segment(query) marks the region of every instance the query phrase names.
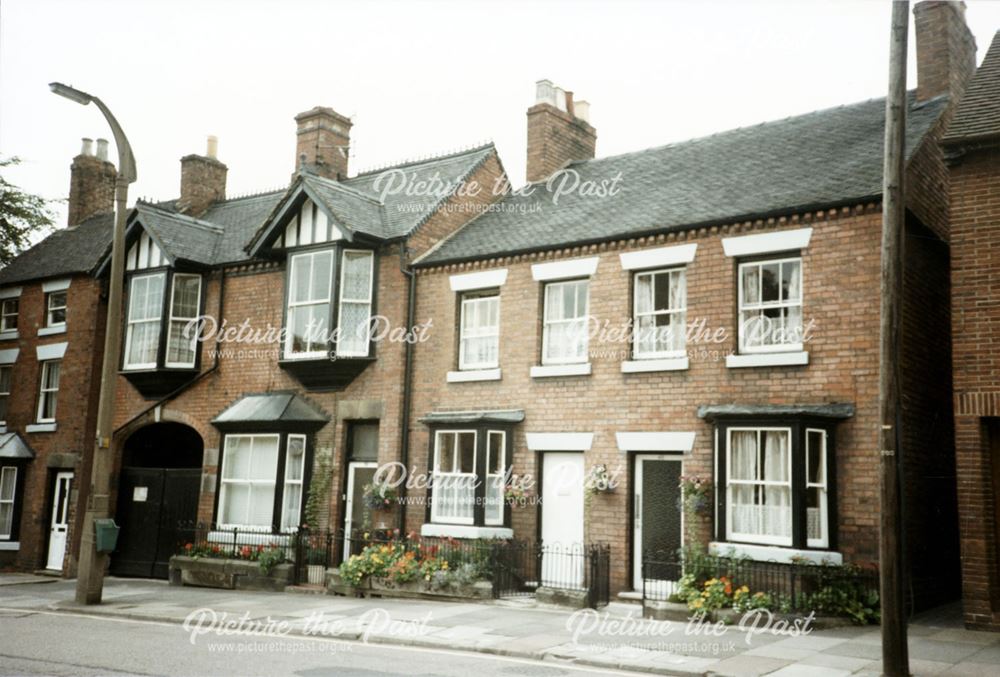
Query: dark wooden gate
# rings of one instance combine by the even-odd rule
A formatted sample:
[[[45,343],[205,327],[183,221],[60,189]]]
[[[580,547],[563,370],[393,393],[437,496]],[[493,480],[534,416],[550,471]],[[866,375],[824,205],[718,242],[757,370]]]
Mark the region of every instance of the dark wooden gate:
[[[168,578],[168,559],[178,552],[182,536],[178,526],[183,522],[192,522],[196,519],[200,486],[201,470],[197,468],[127,468],[121,469],[119,494],[115,519],[121,529],[117,549],[111,556],[110,573],[119,576]]]

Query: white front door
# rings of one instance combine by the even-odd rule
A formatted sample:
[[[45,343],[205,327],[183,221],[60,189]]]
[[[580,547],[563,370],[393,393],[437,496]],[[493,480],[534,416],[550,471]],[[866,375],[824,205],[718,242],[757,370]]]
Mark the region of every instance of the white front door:
[[[62,571],[65,554],[69,521],[69,499],[73,476],[73,472],[60,472],[56,474],[54,486],[52,514],[50,528],[48,552],[46,569]]]
[[[678,549],[682,546],[683,514],[679,506],[681,466],[680,457],[668,455],[641,454],[635,457],[634,473],[633,554],[633,582],[635,590],[655,588],[655,592],[669,595],[680,576]],[[645,566],[645,582],[643,574]]]
[[[584,457],[583,453],[545,452],[543,456],[542,475],[542,527],[541,531],[543,548],[541,585],[551,587],[577,587],[583,584],[584,564]]]
[[[363,500],[363,490],[365,485],[371,484],[377,467],[377,463],[371,462],[352,462],[348,464],[346,493],[344,497],[345,504],[343,560],[346,561],[352,553],[352,539],[359,538],[358,534],[363,527],[364,519],[366,511]],[[353,550],[358,551],[361,544],[359,540],[354,546]]]

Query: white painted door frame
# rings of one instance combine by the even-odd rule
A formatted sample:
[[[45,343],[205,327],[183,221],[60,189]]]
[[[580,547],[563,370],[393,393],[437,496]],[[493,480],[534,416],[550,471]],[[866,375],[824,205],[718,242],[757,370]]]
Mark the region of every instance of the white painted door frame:
[[[46,568],[51,570],[62,571],[66,549],[69,524],[70,495],[74,473],[70,471],[59,471],[55,476],[53,486],[53,498]]]
[[[378,462],[369,462],[353,461],[348,463],[347,472],[346,492],[344,498],[345,502],[344,525],[344,533],[343,562],[349,558],[350,554],[351,523],[353,519],[353,500],[355,490],[364,489],[355,486],[355,471],[360,468],[378,468]]]
[[[642,490],[643,468],[646,461],[660,462],[661,461],[681,463],[681,474],[683,474],[683,457],[675,454],[643,454],[635,454],[634,462],[633,493],[633,580],[634,590],[643,590],[642,564],[643,560],[642,543],[642,507],[643,503]],[[683,510],[679,510],[681,523],[680,528],[680,540],[683,547],[684,535],[684,517]]]

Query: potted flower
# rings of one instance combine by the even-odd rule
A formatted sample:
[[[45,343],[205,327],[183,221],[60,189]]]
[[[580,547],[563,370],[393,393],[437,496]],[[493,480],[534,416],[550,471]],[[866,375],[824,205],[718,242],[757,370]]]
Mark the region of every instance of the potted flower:
[[[608,470],[606,464],[597,464],[591,467],[585,479],[585,488],[589,494],[606,493],[613,491],[616,486],[615,479]]]
[[[527,502],[527,497],[524,488],[518,484],[511,483],[506,485],[504,489],[504,499],[506,503],[512,506],[524,506]]]
[[[396,488],[384,483],[372,483],[364,486],[363,491],[363,502],[366,508],[377,513],[383,513],[392,510],[398,501],[398,494]],[[376,526],[384,529],[385,521],[383,518]]]

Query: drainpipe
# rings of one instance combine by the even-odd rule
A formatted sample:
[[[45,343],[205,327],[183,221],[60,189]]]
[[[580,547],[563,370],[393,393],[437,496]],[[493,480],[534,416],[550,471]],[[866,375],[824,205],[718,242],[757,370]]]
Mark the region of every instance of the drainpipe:
[[[220,333],[217,327],[215,347],[215,355],[212,366],[207,370],[198,374],[194,379],[184,384],[149,406],[117,428],[112,434],[116,435],[157,408],[170,401],[186,390],[217,370],[219,366],[219,359],[221,342]],[[226,274],[225,268],[221,268],[219,299],[217,309],[217,323],[221,324],[223,318]]]
[[[410,411],[412,396],[412,389],[413,337],[408,336],[405,346],[402,413],[401,422],[400,449],[400,461],[408,475]],[[407,253],[406,241],[400,243],[400,270],[407,279],[407,331],[412,333],[415,322],[416,284],[415,274],[411,267],[406,263]],[[401,534],[405,534],[406,520],[406,482],[404,481],[399,490],[400,506],[398,527]]]

